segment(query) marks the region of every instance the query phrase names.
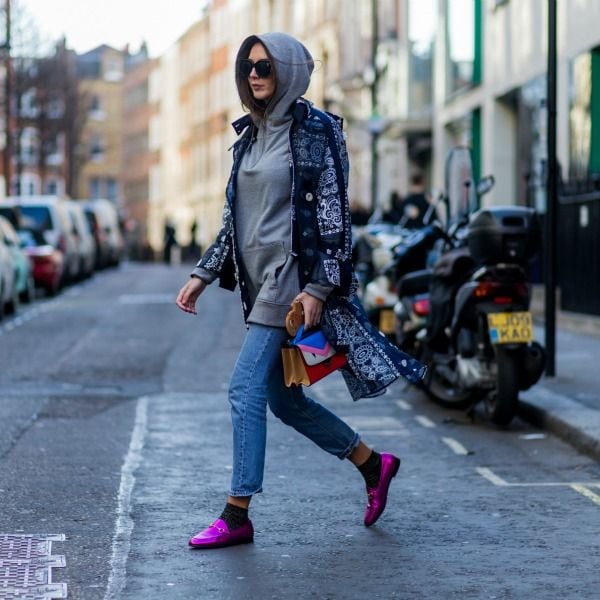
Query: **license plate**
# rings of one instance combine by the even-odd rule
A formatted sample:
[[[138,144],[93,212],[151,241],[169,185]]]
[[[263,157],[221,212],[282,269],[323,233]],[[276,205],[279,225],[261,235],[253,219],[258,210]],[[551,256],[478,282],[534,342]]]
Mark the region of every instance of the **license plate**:
[[[531,313],[527,311],[522,312],[498,313],[488,314],[488,323],[490,338],[493,343],[497,344],[520,343],[527,343],[533,340],[533,326]]]
[[[392,334],[395,330],[395,318],[394,314],[393,309],[384,309],[380,311],[379,320],[379,330],[385,334]]]

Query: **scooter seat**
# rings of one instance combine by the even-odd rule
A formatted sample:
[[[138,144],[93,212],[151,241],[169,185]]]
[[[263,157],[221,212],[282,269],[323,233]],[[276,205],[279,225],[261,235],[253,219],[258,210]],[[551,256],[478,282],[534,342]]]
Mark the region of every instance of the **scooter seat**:
[[[432,269],[426,269],[413,272],[406,275],[401,278],[398,283],[398,295],[402,297],[428,293],[429,289],[429,285],[432,277]]]

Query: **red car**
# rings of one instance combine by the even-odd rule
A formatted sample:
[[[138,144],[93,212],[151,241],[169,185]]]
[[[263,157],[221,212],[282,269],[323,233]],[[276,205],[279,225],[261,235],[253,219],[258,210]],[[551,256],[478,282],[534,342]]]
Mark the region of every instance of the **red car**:
[[[18,232],[24,252],[28,255],[32,264],[33,275],[36,286],[44,289],[48,295],[55,295],[60,289],[63,276],[64,264],[64,254],[59,250],[46,242],[42,233],[38,230],[22,229]]]

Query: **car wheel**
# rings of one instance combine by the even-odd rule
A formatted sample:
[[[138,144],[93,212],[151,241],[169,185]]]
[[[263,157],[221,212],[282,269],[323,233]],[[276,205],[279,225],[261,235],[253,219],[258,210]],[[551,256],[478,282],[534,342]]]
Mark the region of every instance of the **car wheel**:
[[[18,290],[14,286],[11,299],[7,304],[6,309],[7,314],[14,314],[17,312],[19,305],[19,295]]]
[[[21,296],[21,300],[25,303],[30,303],[34,301],[35,297],[35,283],[33,277],[30,275],[27,280],[26,289],[22,292]]]

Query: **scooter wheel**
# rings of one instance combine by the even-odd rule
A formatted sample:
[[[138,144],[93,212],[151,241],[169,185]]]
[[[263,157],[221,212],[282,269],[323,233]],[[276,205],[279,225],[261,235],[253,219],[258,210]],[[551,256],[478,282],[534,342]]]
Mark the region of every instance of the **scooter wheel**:
[[[498,375],[496,389],[486,396],[485,401],[486,413],[492,422],[500,427],[505,427],[509,425],[517,412],[520,377],[518,358],[518,354],[504,350],[498,348],[497,355]]]

